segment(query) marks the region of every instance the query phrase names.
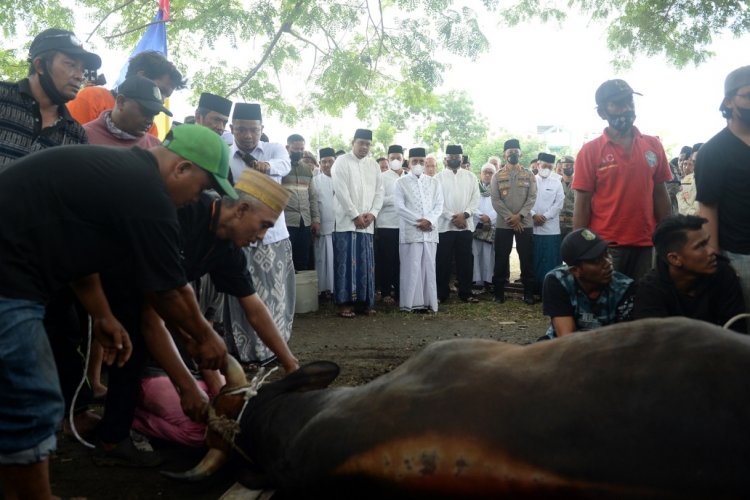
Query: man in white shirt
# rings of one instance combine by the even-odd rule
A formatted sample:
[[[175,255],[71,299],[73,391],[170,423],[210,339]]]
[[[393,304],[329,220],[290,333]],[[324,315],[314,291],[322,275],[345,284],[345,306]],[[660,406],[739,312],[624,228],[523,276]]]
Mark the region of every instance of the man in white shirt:
[[[331,176],[331,168],[335,160],[335,150],[327,147],[319,150],[320,164],[320,174],[312,178],[312,185],[317,194],[318,209],[320,216],[320,229],[314,236],[315,268],[317,272],[319,292],[326,298],[330,298],[334,289],[334,281],[333,234],[335,223],[333,192],[333,182]]]
[[[268,230],[262,242],[244,249],[253,283],[260,298],[267,306],[284,340],[288,342],[291,335],[296,296],[295,279],[291,245],[284,217],[279,217],[274,226]],[[291,171],[291,161],[284,145],[260,141],[263,128],[260,105],[251,103],[236,103],[230,127],[235,141],[230,149],[230,166],[234,179],[239,179],[243,169],[252,168],[271,177],[277,183]],[[262,363],[274,357],[273,352],[264,345],[248,322],[245,314],[236,298],[227,295],[224,318],[225,340],[230,351],[243,363]]]
[[[427,311],[438,312],[438,303],[436,281],[436,255],[439,238],[437,224],[443,209],[443,197],[442,188],[438,180],[424,173],[425,148],[411,148],[409,152],[410,174],[399,178],[395,185],[394,195],[399,217],[399,254],[401,263],[399,304],[401,311]]]
[[[382,296],[382,300],[385,305],[393,305],[397,301],[399,290],[399,215],[394,196],[396,182],[403,174],[403,147],[399,145],[391,145],[388,149],[388,170],[381,173],[384,193],[383,203],[376,222],[375,253],[376,260],[375,267],[377,280]]]
[[[373,237],[375,220],[379,213],[383,202],[383,188],[380,168],[374,159],[367,157],[372,143],[372,131],[365,129],[356,129],[352,143],[352,151],[338,157],[334,163],[331,171],[334,193],[335,232],[333,237],[334,251],[334,298],[338,308],[338,313],[341,317],[354,318],[355,310],[371,316],[374,312],[375,290],[374,254]]]
[[[544,279],[547,273],[562,263],[560,252],[561,238],[560,221],[559,216],[565,200],[565,195],[560,176],[552,171],[556,156],[546,153],[539,153],[537,163],[539,170],[536,177],[537,191],[536,200],[530,213],[533,220],[533,240],[534,244],[533,257],[536,294],[541,294]]]
[[[462,146],[449,144],[446,148],[446,156],[444,160],[446,168],[436,176],[442,187],[444,202],[443,211],[438,221],[439,241],[436,260],[437,264],[437,290],[438,300],[442,302],[448,300],[450,293],[449,285],[452,261],[455,259],[456,272],[459,285],[458,296],[464,302],[475,303],[479,301],[473,296],[471,287],[473,263],[472,246],[472,235],[474,228],[473,214],[477,211],[480,197],[477,178],[472,172],[460,168],[462,161]]]
[[[475,286],[483,287],[489,290],[493,279],[495,261],[494,240],[497,215],[492,205],[490,194],[490,183],[493,176],[496,172],[494,165],[488,162],[481,168],[479,184],[480,198],[478,210],[473,216],[475,225],[473,236],[472,248],[474,260],[473,275],[473,281]]]

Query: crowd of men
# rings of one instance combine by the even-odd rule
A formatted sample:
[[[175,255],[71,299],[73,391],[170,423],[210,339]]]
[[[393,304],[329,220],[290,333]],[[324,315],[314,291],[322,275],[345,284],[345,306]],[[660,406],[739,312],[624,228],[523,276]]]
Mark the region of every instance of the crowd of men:
[[[0,474],[5,498],[50,498],[48,460],[64,413],[80,428],[90,424],[96,463],[150,466],[160,463],[158,453],[134,445],[130,430],[199,447],[208,396],[220,391],[227,351],[244,363],[279,362],[288,373],[299,367],[288,346],[294,317],[296,271],[316,269],[321,296],[333,298],[341,318],[375,314],[376,302],[408,312],[436,313],[454,290],[460,302],[477,303],[477,287],[490,290],[498,304],[505,302],[513,243],[519,255],[524,302],[532,305],[540,295],[551,326],[542,340],[642,317],[687,316],[722,325],[747,308],[750,297],[750,226],[744,222],[750,153],[750,66],[741,67],[727,76],[721,108],[727,127],[703,145],[685,147],[671,164],[658,140],[634,128],[634,91],[624,80],[608,80],[595,93],[597,112],[608,124],[601,136],[585,144],[576,158],[540,152],[525,168],[521,142],[506,140],[501,158],[491,157],[475,176],[460,144],[447,145],[439,172],[437,155],[421,147],[388,146],[387,158],[371,159],[372,131],[356,129],[349,153],[325,147],[311,153],[302,134],[292,134],[283,146],[265,138],[261,106],[202,93],[192,124],[175,125],[160,142],[152,121],[160,111],[170,115],[162,100],[187,85],[181,74],[163,55],[147,52],[132,58],[124,80],[112,92],[94,84],[82,88],[85,72],[94,74],[102,62],[68,31],[50,28],[36,36],[29,50],[29,76],[17,83],[0,82],[0,211],[0,319]],[[74,395],[83,368],[76,353],[90,325],[95,337],[89,394]],[[102,418],[86,409],[97,395],[105,400]],[[106,388],[98,379],[102,362],[110,364]],[[745,333],[744,322],[732,327]]]

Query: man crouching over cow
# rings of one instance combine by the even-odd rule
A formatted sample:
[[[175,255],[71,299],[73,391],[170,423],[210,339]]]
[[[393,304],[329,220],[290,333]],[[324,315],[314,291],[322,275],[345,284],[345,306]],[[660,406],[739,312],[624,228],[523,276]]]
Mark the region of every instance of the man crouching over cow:
[[[634,295],[634,280],[614,270],[612,260],[608,248],[609,243],[587,229],[579,229],[567,235],[562,242],[560,252],[565,264],[554,269],[547,274],[543,283],[543,313],[551,318],[551,324],[545,336],[538,340],[545,340],[568,335],[577,331],[585,331],[632,319]]]
[[[216,290],[236,297],[255,331],[276,356],[287,373],[297,370],[298,363],[279,332],[267,308],[254,289],[242,248],[261,240],[282,213],[289,197],[288,191],[265,175],[247,168],[234,186],[240,198],[236,200],[204,192],[199,201],[180,209],[178,213],[183,244],[183,264],[188,280],[193,281],[209,273]],[[203,446],[205,426],[188,418],[187,413],[197,420],[203,420],[202,412],[207,402],[205,391],[212,397],[218,393],[216,374],[203,373],[204,382],[198,383],[192,375],[198,368],[187,358],[189,369],[175,350],[175,345],[161,320],[152,308],[144,316],[144,334],[150,351],[167,375],[144,378],[141,385],[142,394],[132,427],[145,435],[192,446]],[[193,351],[191,339],[173,332],[187,344],[187,352]]]

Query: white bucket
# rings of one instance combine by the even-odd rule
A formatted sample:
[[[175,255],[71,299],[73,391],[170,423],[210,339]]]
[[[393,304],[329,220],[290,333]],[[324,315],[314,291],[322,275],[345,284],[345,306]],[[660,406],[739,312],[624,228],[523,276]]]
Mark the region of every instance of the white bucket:
[[[311,312],[318,310],[318,294],[317,271],[301,271],[295,274],[296,288],[295,314]]]

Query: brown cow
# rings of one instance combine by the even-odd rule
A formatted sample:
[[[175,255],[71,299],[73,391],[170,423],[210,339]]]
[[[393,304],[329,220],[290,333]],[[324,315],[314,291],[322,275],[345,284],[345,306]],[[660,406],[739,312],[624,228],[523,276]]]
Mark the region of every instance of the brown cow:
[[[737,498],[750,496],[750,338],[702,322],[673,318],[625,323],[528,346],[518,346],[487,340],[456,340],[434,343],[393,371],[363,386],[319,390],[334,378],[339,369],[331,363],[315,363],[261,389],[244,410],[235,443],[263,473],[267,483],[294,498],[412,498],[425,496],[451,498],[580,498]],[[194,478],[215,467],[224,453],[213,451],[213,457],[187,475]]]

